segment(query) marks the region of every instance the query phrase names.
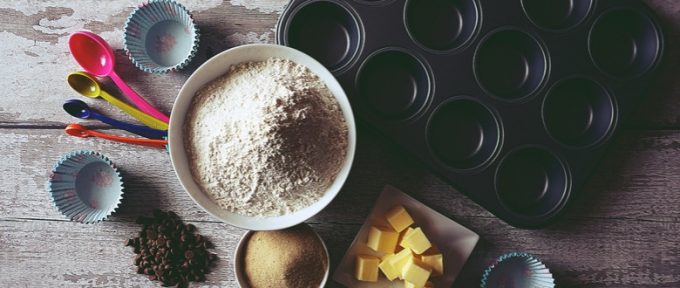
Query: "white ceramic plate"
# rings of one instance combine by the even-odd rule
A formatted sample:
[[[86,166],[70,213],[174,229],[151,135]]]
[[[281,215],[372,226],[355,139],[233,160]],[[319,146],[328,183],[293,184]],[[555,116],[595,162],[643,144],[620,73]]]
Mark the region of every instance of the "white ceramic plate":
[[[444,275],[431,278],[435,287],[451,287],[470,255],[479,240],[479,235],[428,207],[392,186],[387,185],[377,200],[373,209],[335,271],[333,279],[347,287],[358,288],[370,288],[381,287],[398,288],[405,287],[402,280],[389,281],[381,272],[378,282],[365,282],[356,280],[354,274],[356,256],[359,254],[372,255],[380,257],[382,253],[374,251],[366,246],[369,227],[374,224],[387,225],[384,215],[388,210],[397,205],[403,205],[415,221],[414,226],[421,227],[432,243],[442,252],[444,259]]]
[[[243,261],[245,249],[246,244],[254,232],[255,231],[248,231],[243,235],[238,244],[235,251],[233,264],[234,266],[234,272],[237,278],[237,282],[241,288],[251,288],[248,284],[247,276],[245,276],[243,269]],[[320,241],[323,247],[326,256],[327,264],[324,276],[320,286],[318,287],[325,287],[329,276],[330,266],[330,256],[324,241],[320,236],[314,229],[310,227]]]
[[[252,230],[275,230],[290,227],[300,223],[312,217],[328,205],[335,197],[343,185],[349,173],[354,158],[356,143],[356,128],[353,114],[347,97],[341,86],[330,72],[321,64],[309,56],[297,50],[284,46],[265,44],[252,44],[232,48],[217,55],[207,61],[192,74],[181,89],[173,107],[169,127],[169,149],[173,167],[181,184],[194,201],[202,208],[210,214],[224,222],[242,228]],[[211,81],[226,73],[232,65],[250,61],[263,61],[273,57],[287,59],[307,67],[323,81],[335,97],[343,113],[348,129],[348,145],[347,154],[342,167],[335,180],[319,201],[294,213],[276,217],[254,217],[235,214],[221,208],[209,198],[193,180],[189,160],[185,148],[183,139],[185,138],[183,126],[194,96],[199,89]]]

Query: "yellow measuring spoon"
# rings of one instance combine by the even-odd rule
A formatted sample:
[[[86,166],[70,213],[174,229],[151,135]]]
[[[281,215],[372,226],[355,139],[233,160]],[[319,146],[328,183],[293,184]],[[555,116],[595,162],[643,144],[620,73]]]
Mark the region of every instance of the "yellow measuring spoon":
[[[163,130],[168,130],[168,124],[145,113],[137,109],[118,99],[101,89],[100,85],[95,77],[85,72],[79,71],[70,73],[67,77],[67,81],[71,88],[83,96],[90,98],[96,98],[100,97],[117,107],[146,125],[152,128]]]

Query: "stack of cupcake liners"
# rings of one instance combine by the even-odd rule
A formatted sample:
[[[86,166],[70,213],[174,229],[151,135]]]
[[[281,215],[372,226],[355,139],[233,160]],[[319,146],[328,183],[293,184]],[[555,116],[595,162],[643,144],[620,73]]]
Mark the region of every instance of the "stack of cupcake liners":
[[[149,73],[162,74],[184,68],[196,54],[200,35],[198,29],[189,11],[182,5],[172,0],[151,0],[142,4],[131,13],[124,26],[124,48],[130,59],[140,70]]]
[[[552,274],[548,268],[536,257],[526,253],[512,252],[501,256],[491,265],[484,271],[480,287],[485,288],[550,288],[555,287],[555,282]]]
[[[53,205],[65,216],[73,221],[89,224],[103,221],[115,211],[122,201],[124,188],[122,178],[118,170],[108,158],[97,152],[89,151],[74,151],[65,155],[56,163],[51,171],[47,186],[48,194]]]

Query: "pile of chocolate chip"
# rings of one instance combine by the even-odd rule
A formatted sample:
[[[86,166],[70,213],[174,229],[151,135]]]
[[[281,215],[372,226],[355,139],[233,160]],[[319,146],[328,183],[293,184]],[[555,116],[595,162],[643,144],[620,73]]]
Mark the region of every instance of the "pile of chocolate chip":
[[[133,247],[136,255],[134,262],[137,268],[137,273],[148,275],[148,279],[161,281],[164,286],[188,287],[189,281],[196,281],[201,282],[205,281],[205,275],[217,259],[217,255],[209,252],[208,249],[213,247],[212,243],[196,232],[196,227],[191,224],[184,224],[176,213],[153,210],[153,217],[139,217],[136,223],[144,225],[138,237],[127,240],[126,245]]]

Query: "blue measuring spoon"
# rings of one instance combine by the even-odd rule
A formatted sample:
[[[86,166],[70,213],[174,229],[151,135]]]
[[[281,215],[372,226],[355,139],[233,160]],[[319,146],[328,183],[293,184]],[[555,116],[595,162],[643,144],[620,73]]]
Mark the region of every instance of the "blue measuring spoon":
[[[80,100],[72,99],[66,101],[63,105],[63,109],[72,116],[82,119],[95,119],[120,129],[122,129],[141,136],[152,139],[162,139],[168,136],[167,131],[155,129],[144,126],[131,124],[113,119],[93,111],[86,103]]]

